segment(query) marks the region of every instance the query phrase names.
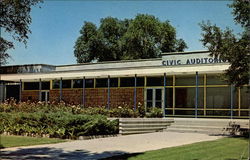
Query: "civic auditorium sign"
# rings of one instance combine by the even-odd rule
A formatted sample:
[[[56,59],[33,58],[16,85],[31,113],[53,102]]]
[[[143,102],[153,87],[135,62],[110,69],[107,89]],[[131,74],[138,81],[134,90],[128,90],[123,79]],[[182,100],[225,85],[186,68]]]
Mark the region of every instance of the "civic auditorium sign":
[[[221,63],[225,63],[227,62],[219,58],[216,58],[209,56],[209,53],[191,53],[189,54],[180,54],[172,55],[174,54],[168,55],[166,55],[162,57],[162,65],[166,66],[183,65],[188,65],[205,64]]]

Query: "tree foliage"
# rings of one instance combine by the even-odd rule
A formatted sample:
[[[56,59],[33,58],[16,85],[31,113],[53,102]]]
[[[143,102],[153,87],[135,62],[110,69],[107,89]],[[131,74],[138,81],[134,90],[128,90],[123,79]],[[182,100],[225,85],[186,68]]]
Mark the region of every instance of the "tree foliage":
[[[26,45],[27,44],[28,34],[32,32],[30,31],[29,26],[30,22],[31,24],[31,19],[30,15],[31,7],[42,1],[43,0],[1,0],[0,3],[0,28],[4,30],[4,32],[7,32],[11,34],[13,39],[23,43]],[[0,50],[0,65],[8,63],[6,62],[7,58],[11,57],[10,56],[7,52],[8,49],[14,48],[13,42],[11,42],[1,37],[0,42],[1,49]]]
[[[235,0],[229,7],[233,7],[233,13],[235,22],[240,24],[244,28],[244,32],[239,35],[235,35],[231,29],[227,28],[224,31],[214,24],[213,26],[210,22],[202,22],[200,25],[203,32],[201,41],[206,48],[211,52],[211,56],[219,57],[224,60],[226,60],[230,63],[230,67],[227,69],[225,74],[229,82],[230,83],[239,86],[249,83],[249,71],[250,67],[249,63],[250,49],[250,42],[249,44],[250,36],[249,32],[250,8],[250,0]]]
[[[80,32],[81,35],[78,38],[75,44],[74,54],[77,59],[77,63],[90,62],[95,60],[98,61],[107,61],[129,59],[139,59],[152,58],[159,57],[162,52],[182,51],[187,47],[185,42],[181,39],[176,39],[176,31],[174,27],[168,21],[162,22],[157,18],[151,15],[143,14],[139,14],[133,19],[128,19],[120,20],[116,18],[110,17],[105,18],[101,19],[99,29],[92,22],[85,22]]]

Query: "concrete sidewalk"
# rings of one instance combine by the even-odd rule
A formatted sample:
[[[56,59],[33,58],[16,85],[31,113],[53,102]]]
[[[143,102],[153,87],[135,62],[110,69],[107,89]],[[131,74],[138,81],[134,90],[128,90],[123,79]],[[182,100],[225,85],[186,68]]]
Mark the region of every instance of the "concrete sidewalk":
[[[55,144],[41,145],[25,147],[21,147],[2,149],[1,152],[1,159],[23,159],[27,160],[36,159],[54,159],[64,160],[68,159],[72,160],[93,159],[98,159],[126,153],[133,153],[142,152],[164,148],[189,144],[197,142],[215,140],[221,138],[221,136],[210,136],[205,134],[193,133],[186,133],[164,132],[158,132],[154,133],[143,134],[122,136],[103,138],[88,140],[78,140],[74,141]]]

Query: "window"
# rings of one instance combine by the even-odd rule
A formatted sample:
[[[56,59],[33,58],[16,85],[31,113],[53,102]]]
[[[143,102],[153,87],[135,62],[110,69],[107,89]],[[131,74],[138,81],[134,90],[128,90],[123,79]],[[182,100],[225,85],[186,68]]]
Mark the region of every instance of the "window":
[[[85,79],[85,88],[94,88],[94,79]]]
[[[244,109],[248,109],[250,105],[250,100],[249,102],[250,94],[249,91],[250,93],[250,88],[247,87],[250,87],[250,86],[246,87],[248,86],[245,86],[241,88],[241,108]]]
[[[24,90],[39,90],[39,82],[24,82]]]
[[[42,90],[50,90],[50,82],[42,82]]]
[[[196,75],[192,75],[182,76],[179,75],[177,76],[176,77],[175,85],[178,86],[195,86],[196,84]],[[204,83],[203,78],[204,80],[203,75],[198,75],[198,83],[199,85],[203,85]]]
[[[222,75],[207,75],[207,85],[227,85],[228,84],[225,79],[223,79]]]
[[[207,108],[219,108],[230,109],[230,87],[208,87],[207,90]]]
[[[135,77],[122,77],[124,78],[120,78],[120,87],[134,87],[135,85]],[[136,84],[137,87],[143,87],[144,85],[144,77],[137,77],[136,80],[137,83]]]
[[[147,77],[147,86],[164,86],[164,78],[162,77]]]
[[[120,87],[134,87],[135,86],[134,83],[134,77],[123,77],[125,78],[120,78]]]
[[[39,83],[41,82],[24,82],[24,90],[39,90]],[[45,90],[49,90],[50,88],[50,82],[42,82],[42,88],[40,89]]]
[[[96,87],[99,88],[108,87],[108,79],[106,78],[102,78],[100,79],[96,79]],[[110,87],[118,87],[118,78],[110,78]]]
[[[73,80],[73,88],[83,88],[83,80],[81,79],[75,79],[77,80]]]
[[[194,87],[190,88],[174,88],[176,89],[175,94],[176,92],[175,100],[176,108],[195,108],[196,98],[196,88]],[[204,100],[204,92],[203,88],[199,88],[198,93],[198,108],[203,108],[204,104],[203,102]]]
[[[110,78],[110,87],[118,87],[118,78]]]
[[[144,77],[137,77],[137,87],[143,87],[144,85]]]
[[[62,80],[62,88],[71,88],[71,80]],[[60,80],[53,80],[53,89],[59,89],[60,87]]]
[[[106,78],[102,78],[100,79],[96,79],[96,88],[101,88],[108,87],[108,79]]]

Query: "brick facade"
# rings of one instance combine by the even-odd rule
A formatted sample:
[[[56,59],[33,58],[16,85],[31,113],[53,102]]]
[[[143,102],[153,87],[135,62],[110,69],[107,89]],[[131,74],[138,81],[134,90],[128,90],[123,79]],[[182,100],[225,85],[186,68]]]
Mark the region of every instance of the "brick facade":
[[[134,105],[134,88],[111,88],[110,91],[110,106],[111,108],[125,105],[132,106]],[[93,89],[85,89],[85,106],[90,107],[102,106],[106,106],[107,105],[108,97],[108,89],[106,88],[97,88]],[[67,103],[70,104],[81,104],[82,102],[82,89],[63,89],[62,92],[62,100]],[[60,90],[50,90],[50,97],[49,97],[51,102],[53,101],[58,102],[60,94]],[[142,88],[137,88],[137,103],[139,103],[143,105],[144,101],[144,89]]]
[[[22,91],[21,100],[21,101],[25,101],[29,100],[33,102],[39,101],[39,91]]]

